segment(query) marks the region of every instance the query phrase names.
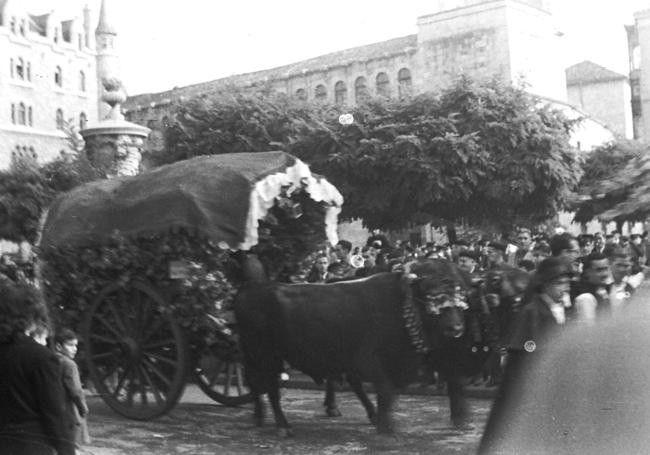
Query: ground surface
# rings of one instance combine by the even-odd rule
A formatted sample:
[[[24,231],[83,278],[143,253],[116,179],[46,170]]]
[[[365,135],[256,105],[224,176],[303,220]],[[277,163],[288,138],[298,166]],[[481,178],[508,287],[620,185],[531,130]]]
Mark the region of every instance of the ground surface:
[[[395,413],[398,429],[396,437],[377,435],[355,397],[349,392],[340,393],[340,408],[344,415],[338,418],[325,418],[322,406],[323,392],[311,390],[285,389],[282,400],[285,412],[295,431],[294,438],[281,439],[276,436],[270,409],[266,427],[258,428],[252,426],[252,405],[230,408],[218,405],[208,399],[194,386],[188,386],[182,400],[170,414],[152,422],[130,421],[116,414],[97,397],[89,397],[89,429],[94,442],[83,449],[85,454],[101,455],[234,454],[429,454],[469,454],[474,453],[491,404],[489,399],[470,399],[475,425],[475,429],[459,431],[450,426],[447,399],[440,396],[404,395],[399,398]]]

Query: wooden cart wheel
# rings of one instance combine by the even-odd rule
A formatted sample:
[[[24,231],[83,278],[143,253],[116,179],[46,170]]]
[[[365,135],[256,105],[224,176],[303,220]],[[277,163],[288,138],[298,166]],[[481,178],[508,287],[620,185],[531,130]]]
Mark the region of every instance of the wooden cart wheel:
[[[196,365],[194,369],[194,377],[197,384],[206,395],[215,401],[228,406],[236,406],[248,403],[252,401],[252,396],[248,388],[244,382],[244,373],[242,364],[237,358],[237,356],[228,356],[228,358],[219,358],[218,354],[208,347],[204,347],[198,354]]]
[[[151,286],[139,281],[134,281],[125,287],[117,283],[104,289],[95,300],[86,315],[83,327],[87,363],[92,381],[105,402],[115,411],[128,418],[140,420],[149,420],[167,413],[179,400],[184,388],[189,361],[186,336],[171,316],[160,311],[165,304],[163,297]]]

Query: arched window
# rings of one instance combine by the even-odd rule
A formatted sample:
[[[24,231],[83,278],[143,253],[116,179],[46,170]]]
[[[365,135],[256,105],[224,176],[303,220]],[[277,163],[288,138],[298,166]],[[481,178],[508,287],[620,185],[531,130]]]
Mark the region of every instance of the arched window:
[[[320,84],[316,87],[315,92],[315,96],[316,100],[321,101],[325,101],[327,97],[327,91],[325,86],[321,84]]]
[[[388,75],[383,72],[379,72],[376,77],[376,91],[379,96],[388,97],[390,96],[390,88]]]
[[[56,110],[56,128],[62,130],[64,127],[64,120],[62,108],[61,110],[60,108]]]
[[[367,82],[365,77],[361,76],[356,79],[355,84],[355,100],[357,103],[361,103],[369,98],[369,94],[367,86]]]
[[[80,129],[85,129],[87,124],[87,117],[85,113],[83,112],[81,112],[79,116],[79,125]]]
[[[347,89],[345,83],[342,81],[338,81],[335,85],[335,103],[338,105],[345,105],[347,100]]]
[[[13,33],[17,32],[16,31],[16,19],[15,17],[11,17],[10,24],[10,31]]]
[[[301,88],[296,91],[296,98],[301,101],[306,101],[307,99],[307,91]]]
[[[62,68],[59,66],[57,66],[55,71],[54,78],[55,85],[59,87],[62,87]]]
[[[19,79],[24,80],[25,76],[25,72],[24,61],[22,58],[18,58],[16,68],[16,74]]]
[[[28,116],[28,124],[29,126],[33,126],[33,110],[31,106],[29,106],[28,109],[27,118]]]
[[[402,99],[410,97],[412,93],[412,81],[411,74],[410,70],[406,68],[401,68],[398,73],[398,95],[400,99]]]
[[[29,148],[29,152],[31,156],[32,159],[36,161],[38,158],[38,157],[33,146],[30,146]]]
[[[14,103],[11,103],[11,120],[14,125],[16,122],[16,107]]]
[[[22,125],[26,125],[26,108],[25,104],[21,102],[18,107],[18,124]]]
[[[80,71],[79,74],[79,90],[83,92],[87,91],[86,90],[86,77],[84,71]]]

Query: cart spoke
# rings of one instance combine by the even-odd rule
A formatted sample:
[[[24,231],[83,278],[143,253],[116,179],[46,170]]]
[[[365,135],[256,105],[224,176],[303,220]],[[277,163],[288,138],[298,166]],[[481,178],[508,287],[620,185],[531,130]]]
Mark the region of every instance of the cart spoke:
[[[176,341],[174,338],[166,338],[168,339],[160,340],[155,342],[149,343],[143,346],[143,350],[149,350],[162,347],[175,347]]]
[[[117,376],[119,377],[115,390],[112,393],[113,398],[117,399],[117,397],[120,391],[123,387],[128,376],[131,370],[131,365],[128,365],[122,372],[121,376]]]
[[[115,335],[117,340],[122,339],[124,336],[124,332],[120,333],[106,320],[104,316],[95,313],[94,318],[95,319],[99,322],[106,328],[114,335]]]
[[[105,352],[91,355],[91,358],[94,360],[99,360],[114,357],[116,357],[116,353],[112,351],[107,351],[109,352]]]
[[[151,377],[144,366],[142,366],[141,369],[144,378],[149,385],[157,403],[160,404],[164,402],[163,396],[161,394],[157,387],[152,380]]]
[[[234,364],[230,363],[229,363],[227,367],[226,374],[224,389],[224,395],[228,396],[230,395],[230,391],[232,380],[232,375]]]
[[[90,334],[91,340],[97,340],[105,343],[112,344],[119,344],[119,341],[116,339],[107,337],[107,336],[96,333]]]
[[[156,359],[157,360],[168,364],[173,366],[177,366],[178,362],[174,359],[169,358],[164,356],[147,352],[146,355],[147,357]]]
[[[147,359],[143,359],[143,363],[160,379],[168,386],[170,385],[170,381],[169,380],[157,367],[148,360]]]
[[[117,325],[118,325],[120,330],[122,331],[122,335],[118,334],[118,337],[122,337],[124,335],[128,333],[124,322],[118,312],[113,303],[110,299],[106,299],[106,303],[113,317],[113,319]]]
[[[235,368],[235,370],[237,378],[237,387],[238,395],[242,396],[245,392],[244,391],[243,377],[241,365],[237,364]]]

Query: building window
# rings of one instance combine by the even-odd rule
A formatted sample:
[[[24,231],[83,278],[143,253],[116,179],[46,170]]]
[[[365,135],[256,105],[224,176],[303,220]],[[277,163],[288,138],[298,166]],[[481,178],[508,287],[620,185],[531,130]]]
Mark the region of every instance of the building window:
[[[301,88],[296,91],[296,98],[301,101],[306,101],[307,99],[307,91]]]
[[[87,117],[85,113],[83,112],[81,112],[79,116],[79,125],[80,129],[85,129],[87,124]]]
[[[11,120],[14,125],[16,122],[16,107],[14,103],[11,103]]]
[[[53,39],[54,43],[58,43],[59,39],[59,31],[58,27],[55,27],[53,31]]]
[[[28,109],[27,114],[28,122],[29,126],[33,126],[33,110],[31,106],[29,106]]]
[[[24,80],[25,76],[25,73],[24,62],[22,58],[19,58],[17,61],[16,70],[16,74],[19,79]]]
[[[26,72],[27,80],[29,81],[33,80],[31,78],[31,62],[27,62],[26,68]]]
[[[25,19],[21,19],[20,24],[20,34],[23,36],[27,35],[26,34],[26,23]]]
[[[25,104],[21,102],[18,106],[18,124],[21,125],[26,125],[27,121],[26,120],[26,108]]]
[[[58,108],[56,112],[56,128],[60,130],[64,130],[64,120],[63,113],[62,109]]]
[[[14,59],[12,58],[10,58],[10,75],[13,79],[15,77],[14,66]]]
[[[60,66],[57,66],[55,71],[54,78],[55,85],[62,87],[62,70]]]
[[[390,88],[388,75],[383,72],[379,72],[376,77],[376,91],[379,96],[388,97],[390,96]]]
[[[345,105],[347,100],[347,89],[345,83],[342,81],[338,81],[335,85],[335,103],[338,105]]]
[[[80,71],[79,76],[79,90],[83,92],[87,91],[86,90],[86,77],[84,71]]]
[[[406,68],[401,68],[398,73],[398,95],[400,99],[404,99],[410,97],[412,93],[412,81],[411,74],[410,70]]]
[[[11,33],[16,33],[16,19],[15,17],[11,17],[10,24],[10,29]]]
[[[325,101],[327,97],[327,91],[325,86],[321,84],[320,84],[316,87],[315,92],[315,97],[317,101]]]
[[[79,50],[83,50],[83,35],[79,33],[78,36],[78,48]]]
[[[368,92],[366,78],[362,76],[356,79],[355,84],[355,101],[358,103],[365,101],[370,97]]]

